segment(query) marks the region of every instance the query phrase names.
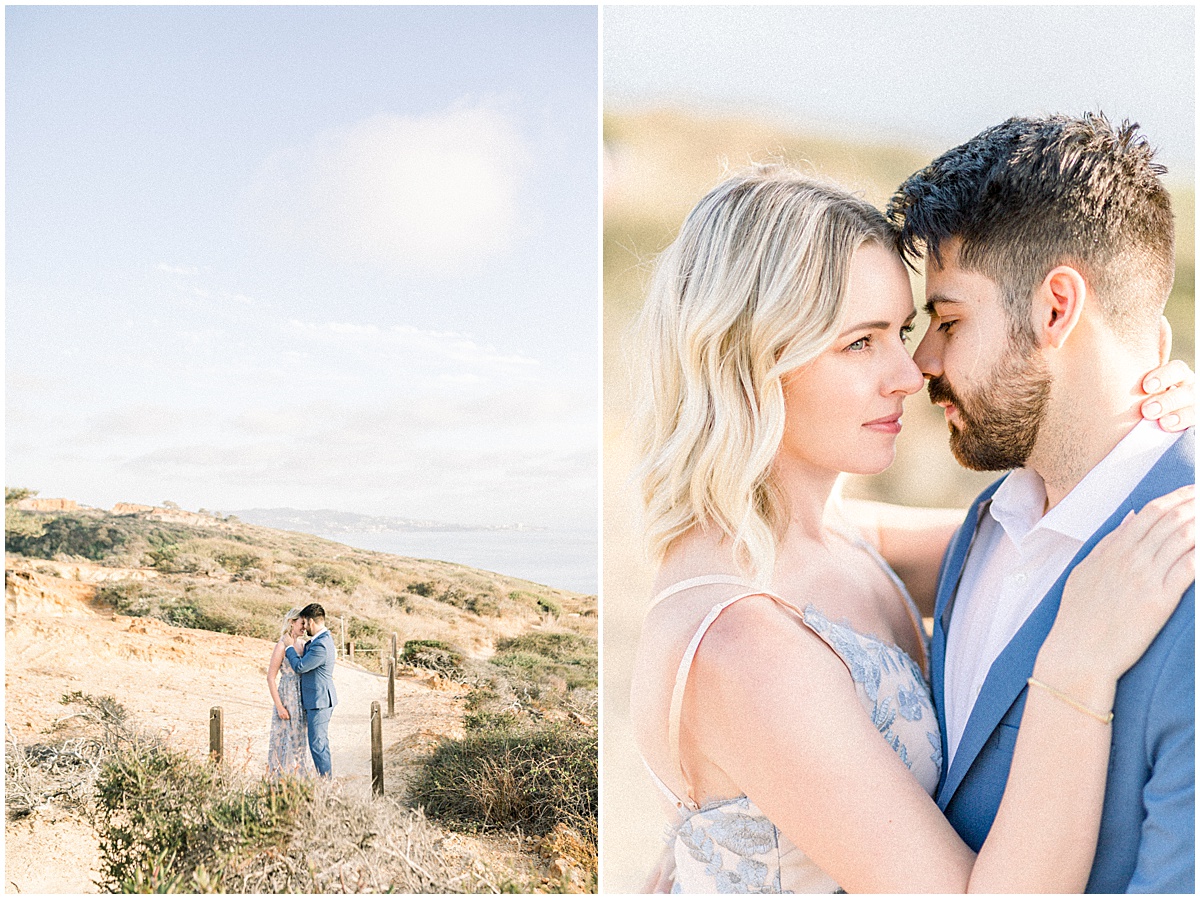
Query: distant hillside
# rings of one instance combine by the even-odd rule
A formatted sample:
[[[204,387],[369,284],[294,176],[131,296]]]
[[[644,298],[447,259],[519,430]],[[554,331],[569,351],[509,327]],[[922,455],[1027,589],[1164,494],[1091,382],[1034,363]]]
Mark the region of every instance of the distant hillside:
[[[149,570],[153,579],[120,582],[105,590],[107,599],[127,614],[150,615],[178,625],[274,639],[284,611],[319,601],[331,616],[347,620],[347,636],[373,659],[392,633],[450,643],[469,657],[489,655],[497,642],[547,622],[595,638],[596,599],[591,597],[449,562],[413,559],[359,549],[303,533],[276,529],[211,514],[121,504],[112,512],[56,501],[65,510],[43,511],[6,506],[6,552],[28,558],[65,563],[78,559],[114,568]],[[366,516],[330,519],[349,523]]]
[[[529,531],[546,529],[517,523],[497,526],[476,526],[425,520],[383,516],[373,516],[327,509],[313,510],[302,510],[290,508],[256,508],[228,513],[245,522],[272,528],[309,533],[329,533],[463,531]]]

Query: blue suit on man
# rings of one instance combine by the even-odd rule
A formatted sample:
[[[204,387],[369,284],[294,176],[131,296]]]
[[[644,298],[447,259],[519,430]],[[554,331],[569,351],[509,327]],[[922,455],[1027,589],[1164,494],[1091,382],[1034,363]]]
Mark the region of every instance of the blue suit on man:
[[[1194,583],[1185,593],[1176,611],[1139,661],[1119,681],[1115,699],[1111,754],[1098,844],[1087,892],[1195,893],[1195,713]],[[1183,485],[1195,482],[1194,431],[1188,430],[1167,451],[1100,529],[1095,532],[992,665],[968,720],[955,756],[941,778],[936,801],[965,842],[977,851],[990,831],[1005,787],[1035,658],[1057,614],[1064,584],[1072,568],[1131,511]],[[999,481],[976,499],[963,526],[951,541],[939,579],[931,654],[933,689],[946,758],[945,683],[946,639],[956,591],[974,534]]]
[[[300,676],[301,700],[306,713],[309,745],[314,764],[319,774],[326,776],[331,775],[331,759],[328,738],[328,726],[337,698],[333,677],[335,653],[330,632],[324,629],[306,645],[302,656],[290,645],[285,651],[289,663]]]

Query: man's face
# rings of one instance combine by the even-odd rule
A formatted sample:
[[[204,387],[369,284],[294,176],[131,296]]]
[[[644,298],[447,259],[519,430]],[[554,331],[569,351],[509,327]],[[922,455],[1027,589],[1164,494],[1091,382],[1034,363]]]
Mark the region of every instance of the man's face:
[[[1000,471],[1023,466],[1034,448],[1049,398],[1052,377],[1037,348],[1015,345],[1009,335],[1009,326],[999,286],[985,275],[958,266],[958,239],[942,244],[940,264],[927,260],[926,285],[927,309],[932,317],[930,325],[913,358],[927,378],[931,401],[945,408],[951,449],[960,464],[977,471]]]
[[[314,620],[306,617],[304,620],[306,634],[310,637],[314,636],[317,629]]]

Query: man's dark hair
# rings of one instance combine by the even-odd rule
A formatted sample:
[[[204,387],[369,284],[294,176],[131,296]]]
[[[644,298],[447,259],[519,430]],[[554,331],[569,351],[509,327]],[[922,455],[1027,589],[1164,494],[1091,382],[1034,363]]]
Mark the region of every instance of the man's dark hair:
[[[1082,273],[1110,328],[1124,341],[1157,340],[1159,321],[1174,278],[1174,226],[1169,196],[1160,179],[1167,169],[1153,161],[1154,152],[1134,122],[1114,128],[1101,112],[1077,118],[1060,115],[1037,118],[1009,118],[941,156],[900,185],[888,206],[888,217],[901,228],[902,253],[912,266],[923,252],[940,264],[943,241],[960,238],[959,266],[985,274],[1001,287],[1012,335],[1019,340],[1030,336],[1029,312],[1032,293],[1054,266],[1069,263]]]
[[[300,617],[308,619],[319,620],[323,620],[326,616],[325,611],[321,605],[317,603],[311,603],[303,608],[300,612]]]

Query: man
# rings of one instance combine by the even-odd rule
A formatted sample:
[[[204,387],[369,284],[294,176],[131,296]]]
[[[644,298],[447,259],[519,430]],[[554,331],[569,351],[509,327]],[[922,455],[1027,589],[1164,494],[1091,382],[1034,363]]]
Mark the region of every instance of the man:
[[[1135,125],[1115,128],[1101,115],[1008,120],[943,155],[900,186],[889,207],[910,261],[924,250],[929,328],[913,357],[928,378],[931,401],[945,407],[953,453],[973,470],[1014,470],[979,496],[950,545],[939,578],[932,649],[933,689],[943,736],[944,769],[936,800],[963,839],[977,851],[992,825],[1006,782],[1035,657],[1056,615],[1064,582],[1076,563],[1133,509],[1194,480],[1194,431],[1171,435],[1139,419],[1142,378],[1161,362],[1160,319],[1174,276],[1174,232],[1170,202],[1151,150]],[[1089,892],[1194,892],[1194,584],[1156,640],[1118,685],[1112,724],[1112,749],[1098,845],[1087,888]]]
[[[293,646],[285,648],[288,662],[300,676],[302,705],[306,712],[309,747],[315,767],[321,776],[331,776],[331,759],[328,738],[328,724],[338,700],[333,678],[333,671],[336,654],[331,635],[325,625],[325,611],[321,605],[313,602],[302,609],[300,615],[310,639],[300,655]]]

